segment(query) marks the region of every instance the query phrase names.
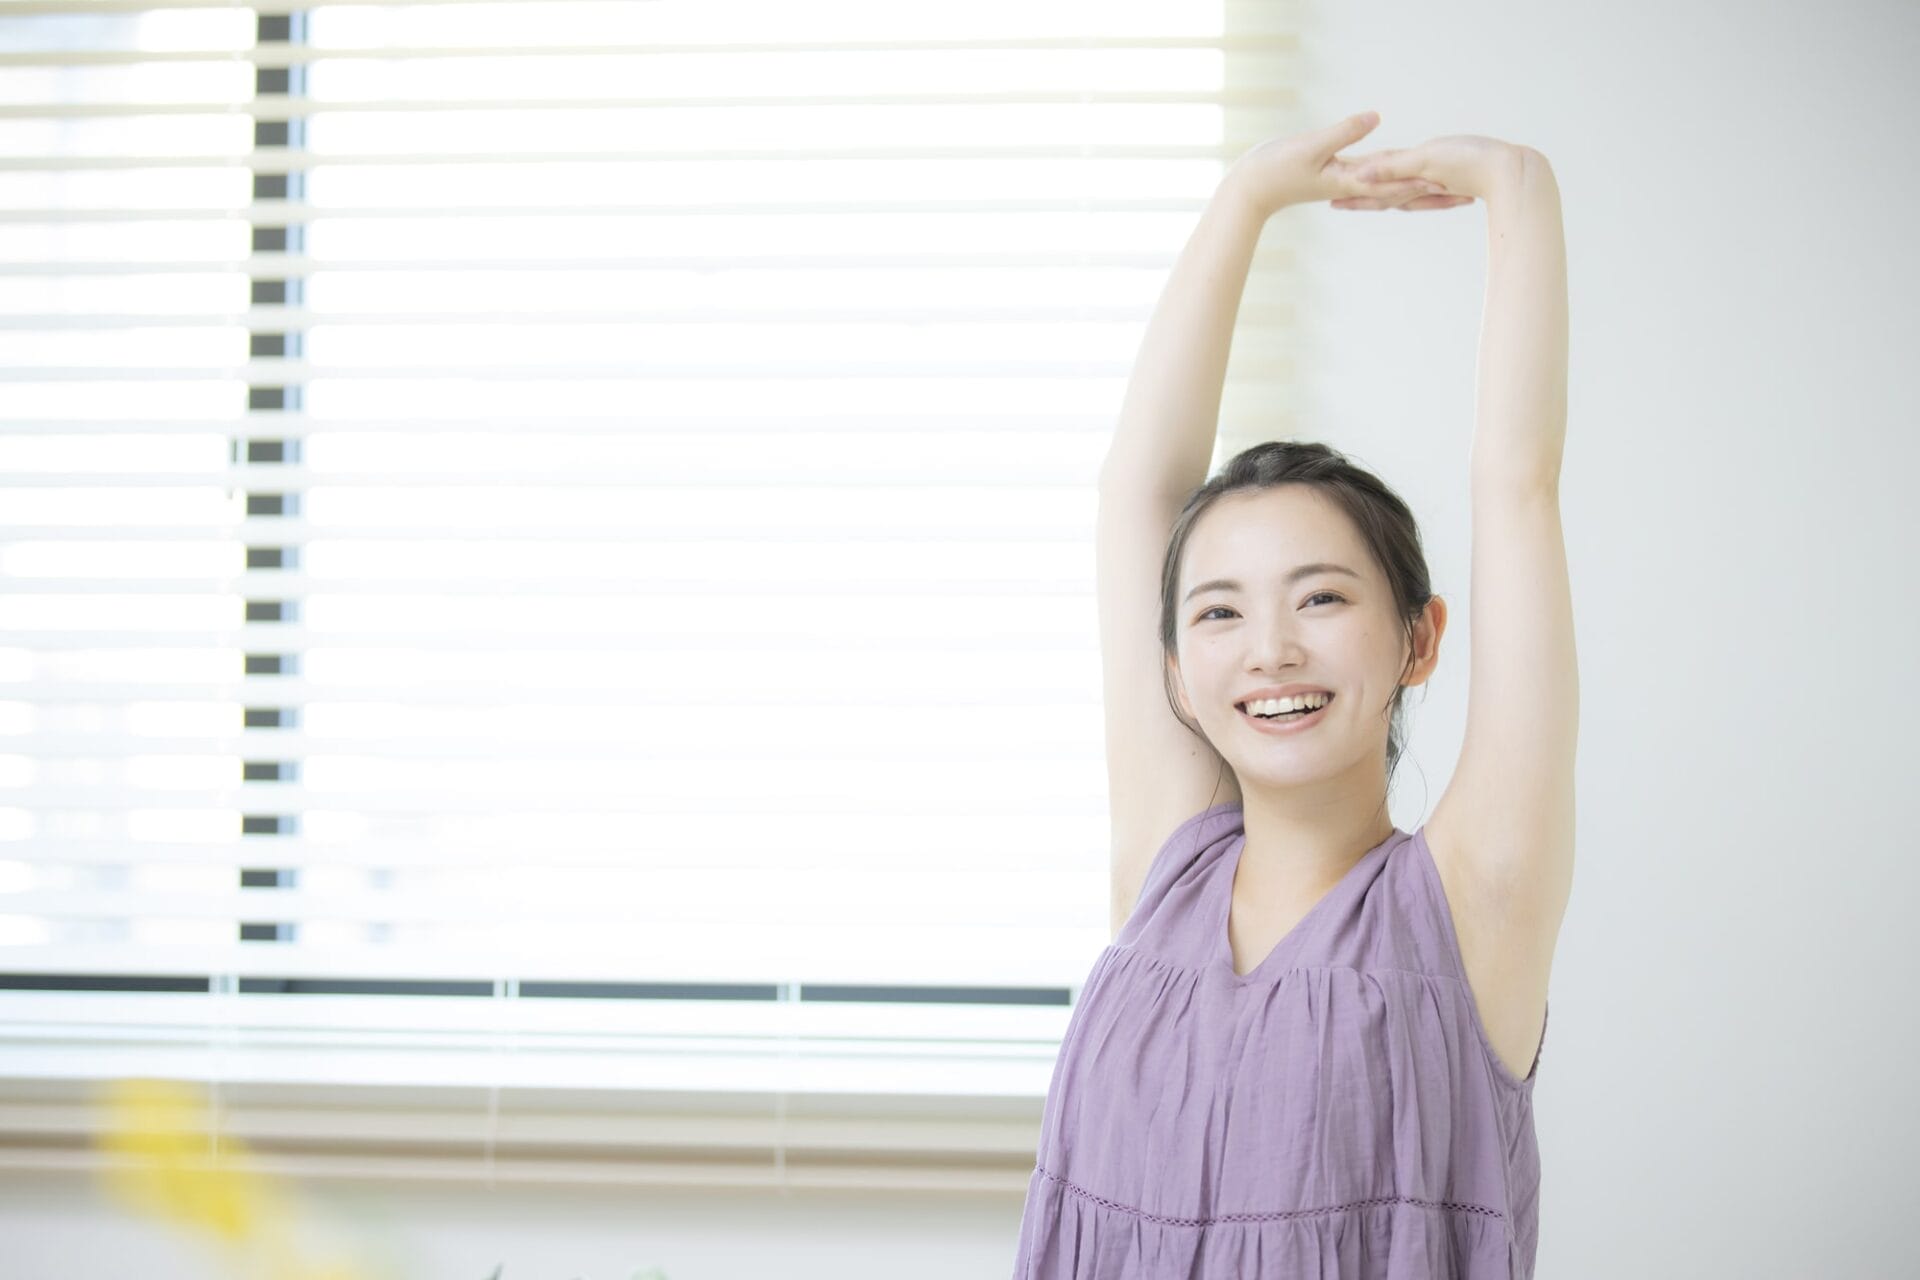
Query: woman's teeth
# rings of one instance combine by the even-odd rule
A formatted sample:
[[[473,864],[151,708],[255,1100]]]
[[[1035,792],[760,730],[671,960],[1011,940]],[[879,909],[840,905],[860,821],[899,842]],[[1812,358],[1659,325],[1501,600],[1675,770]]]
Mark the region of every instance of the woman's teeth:
[[[1333,699],[1331,694],[1316,694],[1293,698],[1272,699],[1245,704],[1243,709],[1250,715],[1265,719],[1286,718],[1295,718],[1309,714],[1323,707]]]

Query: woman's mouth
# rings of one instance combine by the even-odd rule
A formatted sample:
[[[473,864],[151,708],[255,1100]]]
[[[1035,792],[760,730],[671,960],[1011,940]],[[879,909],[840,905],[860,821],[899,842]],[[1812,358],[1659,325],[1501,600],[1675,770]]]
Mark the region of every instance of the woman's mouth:
[[[1330,694],[1318,708],[1280,714],[1269,717],[1257,716],[1247,711],[1244,704],[1236,704],[1236,712],[1255,729],[1267,734],[1284,734],[1299,731],[1318,722],[1334,699]]]

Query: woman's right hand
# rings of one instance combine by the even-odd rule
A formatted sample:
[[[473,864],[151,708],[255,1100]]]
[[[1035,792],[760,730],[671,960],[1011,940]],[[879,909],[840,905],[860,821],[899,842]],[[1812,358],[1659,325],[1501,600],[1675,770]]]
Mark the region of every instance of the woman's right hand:
[[[1370,208],[1395,207],[1405,209],[1448,208],[1473,201],[1471,196],[1451,194],[1440,184],[1416,178],[1375,181],[1363,180],[1356,176],[1366,161],[1342,159],[1337,153],[1361,141],[1379,125],[1379,115],[1370,111],[1351,116],[1331,126],[1267,140],[1248,150],[1230,166],[1225,184],[1264,218],[1290,205],[1347,199],[1365,199]]]

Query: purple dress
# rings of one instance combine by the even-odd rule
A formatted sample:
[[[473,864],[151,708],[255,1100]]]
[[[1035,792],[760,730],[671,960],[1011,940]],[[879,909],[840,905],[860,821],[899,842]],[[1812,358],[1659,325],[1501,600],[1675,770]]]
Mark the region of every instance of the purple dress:
[[[1410,835],[1400,829],[1367,853],[1245,977],[1234,974],[1227,928],[1233,879],[1245,838],[1240,802],[1210,807],[1179,825],[1155,856],[1129,921],[1094,963],[1072,1012],[1051,1080],[1017,1246],[1015,1280],[1525,1280],[1534,1273],[1540,1168],[1531,1104],[1539,1053],[1523,1081],[1492,1050],[1471,994],[1441,880],[1421,829]]]

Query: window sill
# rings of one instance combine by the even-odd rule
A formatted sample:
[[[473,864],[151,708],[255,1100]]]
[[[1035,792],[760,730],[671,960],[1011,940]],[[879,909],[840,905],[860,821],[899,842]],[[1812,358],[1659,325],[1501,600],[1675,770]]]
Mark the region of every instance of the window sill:
[[[500,1184],[623,1184],[706,1187],[1021,1193],[1031,1175],[1038,1136],[1038,1105],[1026,1097],[913,1097],[836,1094],[750,1095],[688,1092],[251,1083],[227,1081],[205,1092],[222,1134],[242,1140],[252,1167],[273,1176]],[[99,1146],[104,1120],[93,1079],[11,1077],[0,1080],[0,1169],[101,1172],[113,1158]]]

